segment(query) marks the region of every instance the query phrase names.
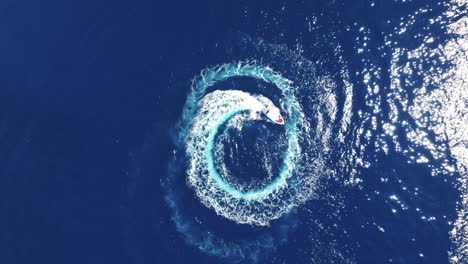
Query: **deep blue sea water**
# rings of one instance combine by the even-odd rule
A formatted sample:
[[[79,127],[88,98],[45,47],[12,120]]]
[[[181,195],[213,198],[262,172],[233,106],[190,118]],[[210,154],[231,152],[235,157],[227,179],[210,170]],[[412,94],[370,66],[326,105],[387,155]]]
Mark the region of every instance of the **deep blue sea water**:
[[[0,2],[0,238],[0,263],[150,263],[468,263],[466,201],[468,169],[468,113],[467,2],[459,1],[390,0],[386,1],[118,1],[16,1]],[[252,113],[259,94],[280,109],[287,125],[276,125],[260,113]],[[248,191],[267,190],[269,194],[249,197]],[[212,142],[213,161],[204,149]],[[232,90],[241,91],[239,95],[229,97]],[[211,140],[208,134],[216,129]]]

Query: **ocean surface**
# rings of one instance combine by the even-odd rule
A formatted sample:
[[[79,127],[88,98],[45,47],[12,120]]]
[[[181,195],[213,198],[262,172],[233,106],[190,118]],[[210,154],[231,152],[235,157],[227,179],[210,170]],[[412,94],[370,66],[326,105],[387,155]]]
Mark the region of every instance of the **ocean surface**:
[[[313,264],[388,263],[468,264],[468,3],[464,0],[441,1],[423,0],[347,1],[332,0],[234,1],[88,1],[45,1],[3,0],[0,6],[0,264],[111,263],[134,264],[187,263],[309,263]],[[276,124],[266,116],[267,109],[278,109],[286,124]]]

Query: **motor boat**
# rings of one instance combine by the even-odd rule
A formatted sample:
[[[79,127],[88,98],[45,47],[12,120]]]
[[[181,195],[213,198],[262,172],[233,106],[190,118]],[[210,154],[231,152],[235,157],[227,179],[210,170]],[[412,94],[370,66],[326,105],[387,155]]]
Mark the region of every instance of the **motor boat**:
[[[284,120],[280,113],[280,110],[276,107],[272,107],[270,108],[266,108],[264,112],[267,117],[271,120],[277,124],[284,125]]]

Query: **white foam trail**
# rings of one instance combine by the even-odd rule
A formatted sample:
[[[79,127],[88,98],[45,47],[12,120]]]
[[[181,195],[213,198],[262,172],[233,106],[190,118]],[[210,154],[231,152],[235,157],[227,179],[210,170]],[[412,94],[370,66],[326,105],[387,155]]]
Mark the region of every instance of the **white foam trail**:
[[[197,114],[193,120],[192,127],[187,140],[187,152],[189,156],[188,182],[194,189],[198,196],[206,206],[214,208],[217,212],[229,218],[239,222],[262,223],[255,220],[254,212],[249,212],[250,216],[239,220],[239,215],[233,211],[242,208],[244,212],[256,203],[263,203],[268,200],[279,190],[287,187],[287,180],[291,175],[293,164],[285,164],[285,168],[275,180],[264,188],[257,190],[252,190],[244,192],[228,184],[216,170],[214,165],[213,150],[215,138],[219,127],[231,118],[238,118],[242,122],[249,120],[258,118],[258,114],[266,108],[273,106],[273,103],[268,99],[262,96],[254,96],[248,93],[240,91],[216,91],[205,96],[199,103],[200,107]],[[243,112],[247,112],[247,115],[238,115]],[[228,206],[223,206],[236,204],[236,207]],[[289,150],[295,151],[294,146]],[[294,152],[289,156],[295,156]]]
[[[255,225],[269,225],[269,221],[276,219],[310,197],[313,176],[305,177],[298,177],[294,174],[300,166],[299,162],[301,151],[300,145],[301,135],[306,138],[302,133],[305,122],[301,108],[294,96],[290,81],[268,68],[247,64],[234,65],[228,64],[214,70],[207,70],[199,81],[194,84],[192,92],[189,96],[182,121],[188,121],[182,129],[180,134],[186,143],[186,154],[189,160],[187,175],[187,181],[203,204],[213,209],[219,214],[238,223],[243,223]],[[222,170],[221,174],[215,166],[215,162],[220,160],[215,156],[220,156],[222,149],[215,149],[215,139],[221,125],[241,127],[243,122],[257,118],[264,109],[276,107],[268,98],[260,95],[252,95],[246,92],[233,90],[227,91],[215,91],[207,95],[203,94],[209,86],[232,76],[247,76],[273,83],[282,92],[284,105],[288,118],[284,126],[288,143],[287,149],[283,154],[283,165],[277,176],[265,187],[245,191],[230,185],[221,175],[229,173],[223,164],[216,166]]]

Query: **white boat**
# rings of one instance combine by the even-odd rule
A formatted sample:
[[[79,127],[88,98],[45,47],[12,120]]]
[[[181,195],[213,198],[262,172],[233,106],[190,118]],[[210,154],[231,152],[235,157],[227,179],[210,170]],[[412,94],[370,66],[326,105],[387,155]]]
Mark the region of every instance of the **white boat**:
[[[270,108],[266,108],[264,112],[267,117],[271,120],[277,124],[283,125],[284,124],[284,120],[280,113],[279,109],[276,107],[272,107]]]

